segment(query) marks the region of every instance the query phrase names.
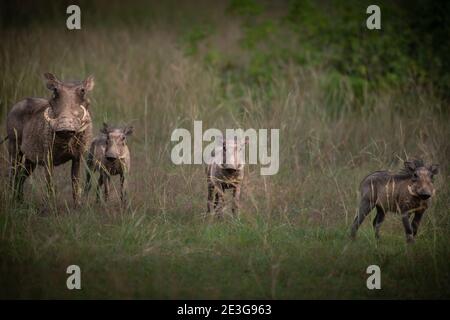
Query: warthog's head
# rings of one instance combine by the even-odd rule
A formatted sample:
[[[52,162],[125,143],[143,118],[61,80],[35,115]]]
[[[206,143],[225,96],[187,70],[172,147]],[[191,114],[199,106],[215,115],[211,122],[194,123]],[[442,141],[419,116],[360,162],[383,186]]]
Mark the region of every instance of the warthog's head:
[[[51,127],[59,137],[69,137],[73,135],[77,132],[82,132],[91,121],[87,108],[89,107],[89,101],[86,94],[94,88],[94,78],[90,76],[81,82],[63,82],[59,80],[51,73],[45,73],[44,76],[47,82],[47,88],[54,93],[49,101],[50,107],[45,110],[44,117],[49,123]]]
[[[404,161],[405,171],[409,174],[412,183],[408,186],[408,190],[411,195],[418,197],[424,200],[429,198],[434,195],[435,191],[433,184],[433,176],[438,174],[439,169],[438,165],[425,166],[422,160],[414,160],[410,161]]]
[[[233,139],[228,139],[223,141],[222,146],[222,156],[223,158],[221,166],[224,170],[232,171],[243,170],[245,160],[244,155],[242,152],[245,145],[248,144],[248,139],[243,140]]]
[[[119,160],[124,158],[125,154],[126,144],[126,140],[127,136],[131,135],[133,131],[133,127],[131,126],[126,127],[122,128],[111,127],[106,123],[104,123],[101,132],[106,135],[106,142],[105,157],[107,161],[112,162]]]

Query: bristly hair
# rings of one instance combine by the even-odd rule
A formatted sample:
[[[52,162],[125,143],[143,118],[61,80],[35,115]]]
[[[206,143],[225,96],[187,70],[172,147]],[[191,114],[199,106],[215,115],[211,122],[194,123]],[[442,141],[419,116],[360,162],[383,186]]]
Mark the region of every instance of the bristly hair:
[[[412,173],[406,165],[407,162],[411,162],[414,163],[415,168],[424,167],[425,165],[424,161],[421,159],[413,159],[409,160],[406,160],[404,163],[404,168],[400,169],[398,173],[399,176],[407,177],[411,177],[412,175]]]

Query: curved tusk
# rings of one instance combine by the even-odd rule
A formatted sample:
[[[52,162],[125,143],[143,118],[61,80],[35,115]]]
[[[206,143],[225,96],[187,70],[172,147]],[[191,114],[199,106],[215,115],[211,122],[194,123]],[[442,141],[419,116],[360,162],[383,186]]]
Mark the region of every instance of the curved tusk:
[[[49,113],[49,111],[50,107],[47,107],[44,112],[44,117],[47,122],[52,126],[53,126],[55,119],[50,118]]]
[[[49,111],[49,107],[45,109],[44,113],[44,117],[47,122],[50,122],[51,119],[48,114]]]
[[[81,122],[84,122],[86,117],[87,117],[88,113],[86,109],[83,105],[80,105],[81,109],[82,107],[83,113],[83,118],[82,116]]]
[[[412,190],[412,189],[411,185],[408,185],[407,188],[409,193],[413,196],[417,196]]]

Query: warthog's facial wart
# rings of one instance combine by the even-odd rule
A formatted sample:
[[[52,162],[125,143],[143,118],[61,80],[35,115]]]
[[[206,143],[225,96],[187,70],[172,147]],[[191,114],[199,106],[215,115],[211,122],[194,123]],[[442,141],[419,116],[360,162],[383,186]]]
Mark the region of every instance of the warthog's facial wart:
[[[87,125],[91,120],[88,112],[84,106],[80,105],[82,117],[81,118],[75,117],[77,118],[72,118],[67,116],[63,116],[59,118],[51,118],[49,114],[51,111],[49,106],[44,112],[44,116],[46,120],[50,125],[52,129],[56,132],[57,135],[62,136],[70,136],[76,133],[76,132],[80,132],[84,130],[87,126]]]

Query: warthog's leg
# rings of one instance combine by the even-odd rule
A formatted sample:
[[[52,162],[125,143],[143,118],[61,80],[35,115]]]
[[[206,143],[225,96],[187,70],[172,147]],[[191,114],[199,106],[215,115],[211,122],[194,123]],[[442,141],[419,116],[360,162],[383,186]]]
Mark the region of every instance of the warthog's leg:
[[[218,217],[221,217],[223,212],[223,211],[221,203],[221,195],[220,197],[219,192],[216,192],[215,194],[214,207],[214,211],[216,215],[217,213]],[[219,206],[220,204],[220,208]]]
[[[26,158],[24,165],[19,167],[17,173],[17,197],[18,201],[23,201],[23,189],[26,178],[30,176],[34,169],[35,169],[36,165],[35,163],[27,159]]]
[[[423,216],[424,211],[425,210],[416,212],[412,221],[413,236],[415,237],[417,234],[420,223]]]
[[[413,231],[410,222],[410,213],[406,212],[402,212],[402,220],[405,231],[406,236],[406,240],[409,244],[410,243],[414,241]]]
[[[71,175],[72,187],[72,191],[73,199],[75,206],[79,206],[80,204],[81,188],[79,176],[80,176],[80,158],[75,158],[73,159],[72,160]]]
[[[92,185],[91,182],[91,176],[94,168],[93,167],[93,161],[92,156],[90,153],[87,160],[86,181],[84,191],[84,195],[87,196],[90,190]]]
[[[47,163],[44,167],[45,173],[45,178],[48,196],[53,200],[55,199],[55,192],[53,180],[53,169],[52,165]]]
[[[128,191],[127,193],[128,185],[127,180],[125,176],[126,175],[125,173],[121,173],[120,175],[121,193],[121,200],[124,205],[128,199]]]
[[[363,198],[361,201],[358,213],[355,218],[352,226],[351,233],[351,237],[354,238],[356,237],[356,234],[359,227],[363,222],[365,218],[373,208],[375,206],[374,205],[369,199]]]
[[[10,165],[9,180],[9,185],[13,193],[13,198],[18,198],[19,194],[19,186],[20,174],[23,169],[23,165],[22,162],[23,158],[23,154],[19,153],[16,154],[12,155],[11,155],[10,159],[11,167]]]
[[[240,202],[241,186],[238,184],[234,186],[233,191],[233,200],[232,213],[234,214],[238,213],[239,208],[240,204]]]
[[[377,213],[373,221],[373,225],[375,232],[375,236],[378,240],[380,237],[380,228],[382,223],[383,223],[385,216],[385,212],[381,207],[377,206]]]
[[[107,202],[109,196],[110,182],[110,175],[108,173],[104,172],[103,183],[104,181],[104,194],[105,202]]]
[[[17,175],[21,165],[23,156],[19,149],[19,142],[17,138],[17,132],[15,136],[9,136],[8,150],[10,163],[9,180],[9,185],[15,198],[17,195],[17,180],[18,175]]]
[[[97,185],[96,192],[96,201],[98,202],[100,199],[100,190],[103,185],[104,181],[104,175],[103,170],[100,170],[100,172]]]
[[[223,216],[224,196],[224,190],[221,184],[217,184],[215,188],[216,192],[215,199],[214,208],[217,213],[219,218],[220,218]]]
[[[210,213],[213,205],[214,191],[214,186],[213,184],[208,182],[208,188],[207,209],[207,213]],[[215,205],[214,206],[215,208]]]
[[[88,169],[86,171],[86,181],[84,191],[84,196],[87,196],[90,190],[92,185],[91,182],[91,171],[92,170]]]

